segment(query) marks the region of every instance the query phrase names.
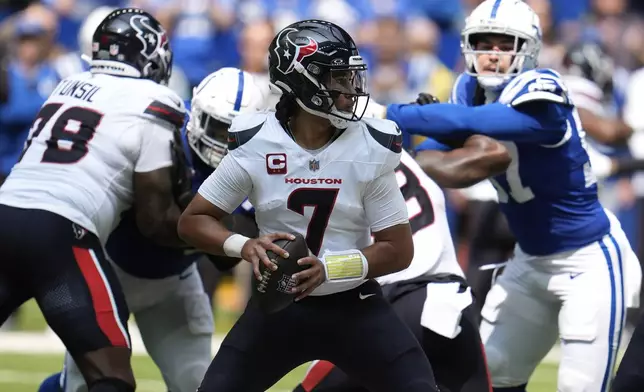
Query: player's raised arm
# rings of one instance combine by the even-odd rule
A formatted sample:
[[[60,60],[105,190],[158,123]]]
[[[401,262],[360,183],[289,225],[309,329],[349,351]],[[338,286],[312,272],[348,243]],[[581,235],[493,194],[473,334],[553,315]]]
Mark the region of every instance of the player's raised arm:
[[[464,188],[475,184],[485,179],[499,174],[505,171],[512,160],[506,148],[501,144],[488,137],[480,135],[473,135],[468,138],[461,148],[452,149],[432,139],[428,139],[417,147],[416,160],[423,170],[427,174],[443,188]]]
[[[413,104],[393,104],[386,107],[386,118],[395,121],[403,130],[413,134],[431,137],[441,140],[447,137],[465,137],[475,134],[482,134],[499,140],[554,145],[563,140],[567,132],[572,127],[567,122],[567,118],[573,108],[567,89],[556,72],[549,70],[529,70],[520,74],[514,73],[517,66],[514,44],[511,37],[498,39],[492,36],[481,35],[471,39],[467,57],[469,72],[477,68],[477,79],[472,79],[469,75],[464,79],[460,77],[452,97],[453,104],[444,104],[420,106]],[[526,33],[523,37],[538,40],[534,33]],[[533,53],[521,62],[536,61]],[[515,77],[501,75],[507,72]],[[474,85],[468,81],[480,81]]]
[[[392,104],[387,107],[387,118],[397,123],[404,132],[440,139],[448,137],[467,137],[475,134],[479,134],[502,140],[521,142],[533,142],[543,144],[550,144],[555,143],[563,137],[567,129],[565,107],[552,102],[536,101],[532,103],[524,103],[519,107],[514,107],[499,103],[495,103],[482,106],[472,107],[454,104],[438,104],[421,106],[414,104]]]

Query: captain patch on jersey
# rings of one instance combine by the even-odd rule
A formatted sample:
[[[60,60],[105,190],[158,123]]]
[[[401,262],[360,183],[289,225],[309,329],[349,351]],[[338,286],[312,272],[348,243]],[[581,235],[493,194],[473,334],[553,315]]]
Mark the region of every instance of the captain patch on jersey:
[[[256,211],[256,219],[262,235],[273,232],[298,232],[305,235],[309,249],[316,255],[329,251],[368,247],[371,242],[371,233],[408,221],[404,200],[399,191],[393,171],[400,163],[401,134],[396,125],[390,121],[372,119],[351,123],[347,129],[338,131],[326,147],[315,151],[309,151],[299,146],[281,126],[272,112],[237,116],[229,130],[229,152],[217,169],[198,191],[204,197],[230,214],[248,196]],[[319,295],[338,290],[329,288],[328,283],[319,287],[313,294]],[[212,188],[213,176],[226,183],[226,187]],[[391,188],[395,191],[390,201],[386,202]]]

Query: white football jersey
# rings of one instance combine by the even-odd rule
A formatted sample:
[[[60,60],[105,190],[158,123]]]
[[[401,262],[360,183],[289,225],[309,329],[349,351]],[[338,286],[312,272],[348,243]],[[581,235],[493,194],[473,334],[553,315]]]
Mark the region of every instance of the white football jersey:
[[[15,165],[0,191],[0,203],[16,207],[46,210],[62,216],[82,226],[99,237],[104,242],[118,221],[121,212],[130,206],[133,200],[133,172],[147,172],[173,165],[169,142],[173,141],[173,132],[181,127],[185,114],[183,102],[172,90],[148,80],[120,77],[86,72],[63,79],[42,107],[33,125],[20,162]]]
[[[593,81],[580,76],[572,75],[563,75],[562,78],[568,90],[568,96],[578,109],[579,108],[587,110],[598,116],[606,116],[610,114],[610,111],[605,102],[604,91]]]
[[[365,248],[371,244],[371,234],[395,225],[408,222],[407,211],[404,199],[398,187],[394,170],[400,162],[401,133],[393,122],[387,120],[371,119],[350,123],[349,127],[324,148],[311,152],[299,146],[280,125],[272,111],[236,116],[229,131],[229,152],[215,172],[206,180],[198,191],[203,197],[229,214],[248,196],[256,212],[256,219],[261,235],[274,232],[298,232],[305,236],[310,249],[313,253],[321,255],[326,251],[340,251]],[[312,295],[322,295],[348,290],[358,286],[363,282],[325,283],[314,291]]]
[[[397,182],[406,201],[409,219],[413,235],[414,249],[414,257],[409,267],[405,270],[377,278],[379,284],[387,284],[415,278],[424,275],[448,273],[465,277],[463,272],[458,263],[447,219],[445,197],[440,187],[428,176],[424,172],[411,155],[403,150],[400,164],[396,171]]]
[[[583,77],[574,75],[562,75],[568,89],[568,95],[577,108],[587,110],[599,117],[611,117],[615,115],[615,110],[614,106],[611,102],[607,102],[607,98],[601,88],[593,81]],[[606,148],[595,142],[587,144],[586,149],[591,163],[591,167],[594,175],[600,180],[604,179],[611,175],[613,163],[610,157],[605,154]],[[600,191],[602,202],[610,200],[605,197],[615,192],[601,188]]]

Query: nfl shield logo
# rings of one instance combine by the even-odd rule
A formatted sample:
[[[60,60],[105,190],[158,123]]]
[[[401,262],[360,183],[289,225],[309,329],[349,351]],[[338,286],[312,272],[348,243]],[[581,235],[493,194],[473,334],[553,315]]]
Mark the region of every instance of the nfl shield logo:
[[[277,291],[279,291],[283,293],[290,294],[293,287],[295,287],[295,282],[292,278],[291,276],[285,274],[284,273],[278,282],[277,287]]]
[[[319,160],[313,159],[312,158],[309,162],[309,170],[314,171],[320,170],[319,169]]]
[[[118,44],[111,44],[109,48],[109,54],[112,56],[116,56],[119,52],[120,49]]]

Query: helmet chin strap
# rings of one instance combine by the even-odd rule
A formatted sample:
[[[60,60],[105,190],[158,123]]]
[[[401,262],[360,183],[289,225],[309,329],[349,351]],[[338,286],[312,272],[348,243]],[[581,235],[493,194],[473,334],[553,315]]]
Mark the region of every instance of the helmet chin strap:
[[[486,75],[480,75],[482,76],[477,76],[477,80],[479,84],[484,90],[488,91],[500,92],[507,84],[511,80],[511,76]]]
[[[298,98],[296,98],[296,101],[301,108],[307,112],[313,115],[324,118],[329,120],[332,125],[336,128],[341,129],[346,129],[349,125],[350,120],[343,119],[336,116],[330,113],[327,113],[311,109],[304,105],[302,101]],[[332,112],[338,113],[338,110],[333,105]]]

